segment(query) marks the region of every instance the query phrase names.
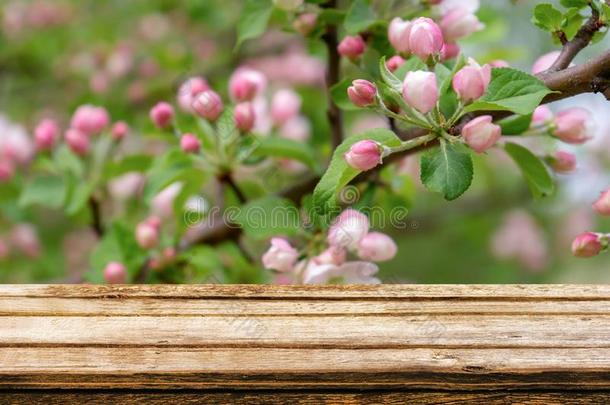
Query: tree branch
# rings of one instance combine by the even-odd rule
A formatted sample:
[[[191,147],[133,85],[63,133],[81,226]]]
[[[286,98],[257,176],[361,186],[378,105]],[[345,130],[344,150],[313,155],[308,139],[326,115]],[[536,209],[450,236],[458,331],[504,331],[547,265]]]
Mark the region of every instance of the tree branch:
[[[101,218],[101,208],[98,200],[93,196],[91,196],[88,201],[91,217],[91,226],[94,232],[97,236],[101,238],[104,234],[104,230]]]
[[[338,35],[336,25],[332,24],[327,24],[326,33],[322,36],[327,48],[328,58],[326,76],[326,87],[328,108],[327,113],[328,120],[331,127],[331,134],[333,149],[340,145],[343,139],[343,123],[342,112],[334,102],[330,91],[332,87],[340,81],[340,56],[337,49],[338,45]],[[327,8],[336,8],[336,0],[328,2],[325,6]]]
[[[574,38],[564,44],[559,56],[553,64],[548,70],[550,72],[554,72],[562,70],[568,67],[578,53],[588,45],[597,31],[605,25],[600,20],[599,12],[596,9],[592,7],[591,15],[587,21],[578,31]]]

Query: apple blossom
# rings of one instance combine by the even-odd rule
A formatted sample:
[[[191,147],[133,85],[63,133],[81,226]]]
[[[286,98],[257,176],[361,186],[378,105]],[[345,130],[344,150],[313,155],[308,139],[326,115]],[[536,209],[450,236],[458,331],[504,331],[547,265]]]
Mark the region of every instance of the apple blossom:
[[[194,135],[190,133],[186,133],[181,136],[180,142],[180,146],[182,150],[186,153],[191,153],[195,154],[199,152],[201,144],[198,138]]]
[[[374,277],[379,269],[375,264],[363,261],[357,261],[347,262],[341,265],[325,264],[318,264],[312,261],[301,261],[296,268],[303,268],[302,273],[303,282],[306,284],[323,284],[338,279],[347,284],[379,284],[380,280]]]
[[[364,260],[377,262],[390,260],[397,254],[397,246],[393,239],[387,235],[379,232],[370,232],[361,239],[358,245],[358,256]]]
[[[218,94],[212,90],[207,90],[197,95],[195,100],[193,106],[194,111],[200,116],[205,119],[212,122],[217,120],[224,108],[222,100]]]
[[[32,225],[25,223],[20,223],[12,228],[10,238],[11,244],[24,254],[30,257],[38,257],[41,252],[40,243],[36,229]]]
[[[0,160],[0,183],[5,183],[11,180],[14,174],[15,170],[14,166],[12,162],[8,160]]]
[[[572,244],[572,252],[574,256],[579,257],[592,257],[598,255],[607,245],[606,237],[602,234],[590,232],[586,232],[577,236],[574,240]]]
[[[288,89],[281,89],[274,94],[271,105],[271,117],[274,123],[279,126],[298,115],[301,107],[301,98],[295,91]]]
[[[59,127],[55,121],[50,119],[43,119],[36,127],[34,133],[35,139],[35,143],[38,150],[48,150],[52,149],[60,134],[60,130]]]
[[[394,17],[390,23],[388,29],[388,39],[391,44],[397,51],[401,53],[406,54],[410,52],[409,43],[409,38],[411,27],[411,22],[402,20],[400,17]]]
[[[490,61],[489,64],[492,68],[499,68],[506,67],[510,67],[510,65],[507,61],[500,59],[497,59]]]
[[[278,237],[271,238],[271,246],[263,256],[262,261],[265,268],[272,269],[282,272],[291,271],[299,255],[298,251],[292,247],[286,239]]]
[[[105,108],[86,104],[79,106],[74,113],[71,120],[71,128],[78,130],[86,135],[93,135],[99,133],[110,123],[110,119],[108,113]]]
[[[467,103],[475,100],[482,96],[486,91],[491,79],[491,66],[487,64],[480,66],[474,59],[470,58],[467,65],[460,69],[455,75],[452,80],[452,85],[459,98],[463,101]]]
[[[395,55],[386,61],[386,66],[389,71],[394,72],[401,66],[405,63],[405,59],[403,58],[399,55]]]
[[[536,60],[532,67],[532,73],[537,74],[542,72],[548,70],[557,59],[560,55],[560,51],[552,51],[541,56]]]
[[[354,168],[363,171],[369,170],[381,163],[383,148],[379,143],[371,140],[363,140],[353,144],[348,152],[344,156],[347,163]]]
[[[433,110],[439,100],[439,94],[436,79],[436,75],[432,72],[422,71],[421,70],[408,72],[404,80],[402,94],[405,101],[408,105],[423,113],[427,113]]]
[[[327,240],[330,246],[343,248],[356,249],[360,241],[368,232],[370,226],[368,217],[357,210],[351,209],[346,209],[334,220],[329,229]]]
[[[532,124],[543,124],[549,122],[553,119],[553,114],[551,110],[548,106],[544,105],[539,105],[534,111],[532,115]]]
[[[145,180],[144,175],[138,172],[132,171],[116,177],[109,181],[107,186],[110,196],[114,199],[121,201],[136,197],[142,190]]]
[[[459,46],[455,43],[445,43],[441,51],[441,59],[444,61],[452,59],[457,57],[459,54],[461,50]]]
[[[192,106],[197,95],[205,91],[210,89],[209,85],[205,79],[201,77],[192,77],[187,80],[180,86],[178,91],[177,98],[178,104],[183,111],[188,112],[193,112]]]
[[[150,111],[150,117],[152,121],[157,127],[162,129],[168,127],[171,123],[174,118],[174,109],[169,103],[165,102],[158,102]]]
[[[338,53],[343,56],[348,58],[354,60],[361,56],[365,52],[366,44],[360,35],[355,36],[347,36],[342,39],[337,48]]]
[[[432,19],[425,17],[419,17],[413,21],[410,27],[408,35],[409,39],[409,51],[414,54],[424,61],[431,57],[440,54],[444,44],[442,32],[440,28]]]
[[[153,199],[151,203],[151,209],[153,214],[163,219],[168,219],[173,217],[174,213],[174,200],[179,194],[182,189],[183,185],[181,182],[174,182],[166,187],[157,194]]]
[[[151,217],[137,224],[136,228],[135,237],[137,242],[139,246],[145,249],[151,249],[157,247],[159,242],[160,226],[160,222],[158,218],[154,217]]]
[[[346,261],[347,253],[345,249],[341,247],[334,246],[330,246],[318,255],[311,259],[317,264],[326,264],[341,265]]]
[[[301,142],[305,142],[310,138],[311,134],[311,125],[309,121],[305,118],[301,116],[297,116],[284,123],[280,128],[280,135],[285,138],[290,139]]]
[[[112,127],[111,131],[111,135],[113,139],[117,141],[122,139],[126,136],[129,131],[129,126],[123,121],[117,121]]]
[[[351,102],[355,105],[359,107],[365,107],[370,106],[376,103],[377,88],[374,84],[366,80],[361,79],[357,79],[352,82],[352,86],[348,87],[347,92],[349,98]]]
[[[570,152],[561,150],[553,153],[548,159],[551,166],[555,172],[560,173],[567,173],[573,171],[576,167],[576,158],[574,154]]]
[[[443,16],[441,20],[440,25],[445,40],[451,42],[469,35],[484,28],[484,25],[480,22],[475,14],[468,11],[468,9],[461,7],[457,7],[450,10],[445,14]]]
[[[236,105],[233,112],[233,116],[236,128],[242,133],[246,133],[250,131],[254,126],[256,117],[253,105],[249,102],[243,102]]]
[[[85,155],[89,152],[90,146],[90,140],[88,136],[84,133],[76,129],[70,128],[65,132],[64,138],[66,142],[72,151],[76,154],[81,156]]]
[[[110,284],[122,284],[126,283],[127,279],[127,272],[125,267],[122,263],[118,262],[109,262],[105,267],[103,271],[104,280]]]
[[[293,22],[293,28],[302,35],[305,36],[309,35],[315,27],[317,22],[318,16],[316,13],[303,13],[298,16]]]
[[[606,216],[610,216],[610,188],[601,193],[600,197],[593,203],[593,208],[598,214]]]
[[[557,113],[554,122],[553,134],[564,142],[572,144],[581,144],[591,139],[592,137],[589,130],[589,125],[591,118],[589,111],[583,108],[577,107],[572,107]]]
[[[492,117],[489,115],[485,115],[476,118],[468,122],[462,129],[461,134],[467,144],[477,153],[482,153],[494,145],[501,138],[501,127],[492,123]]]
[[[232,99],[236,101],[249,101],[262,94],[266,87],[266,78],[261,72],[247,67],[240,67],[232,75],[229,82],[229,93]]]

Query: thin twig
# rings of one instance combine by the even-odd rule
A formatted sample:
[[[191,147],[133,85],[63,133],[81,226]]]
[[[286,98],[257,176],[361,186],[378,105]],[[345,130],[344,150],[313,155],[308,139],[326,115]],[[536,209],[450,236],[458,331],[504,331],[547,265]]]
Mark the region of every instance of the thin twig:
[[[331,89],[335,84],[339,83],[340,77],[340,56],[337,49],[338,43],[338,36],[336,24],[328,24],[325,33],[322,38],[326,44],[328,56],[326,76],[326,87],[328,108],[327,113],[328,120],[331,128],[331,134],[333,149],[340,145],[343,139],[343,120],[342,113],[338,106],[334,103],[331,93]],[[331,8],[336,8],[336,0],[327,3],[324,7]]]
[[[91,226],[97,237],[102,237],[104,233],[104,228],[102,223],[101,214],[101,208],[98,200],[94,196],[90,196],[88,203],[89,207],[91,216]]]

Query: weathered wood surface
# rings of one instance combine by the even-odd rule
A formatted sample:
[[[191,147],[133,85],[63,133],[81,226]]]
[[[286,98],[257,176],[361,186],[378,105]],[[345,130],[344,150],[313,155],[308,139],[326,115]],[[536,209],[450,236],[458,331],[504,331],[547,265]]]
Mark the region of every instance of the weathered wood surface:
[[[21,286],[0,286],[0,403],[135,403],[145,400],[149,403],[323,403],[545,403],[610,403],[610,286],[548,286],[418,285],[296,287],[278,286],[149,286],[25,285]]]

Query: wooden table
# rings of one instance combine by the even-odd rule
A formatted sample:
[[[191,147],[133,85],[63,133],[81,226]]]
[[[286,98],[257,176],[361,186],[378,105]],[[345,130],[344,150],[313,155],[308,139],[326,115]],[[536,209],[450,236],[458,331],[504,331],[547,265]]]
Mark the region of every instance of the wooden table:
[[[311,404],[406,403],[544,404],[565,403],[610,404],[610,286],[546,285],[506,285],[262,286],[226,286],[216,285],[168,286],[9,285],[0,287],[0,404],[129,403],[165,404],[226,403],[248,404],[271,403]]]

